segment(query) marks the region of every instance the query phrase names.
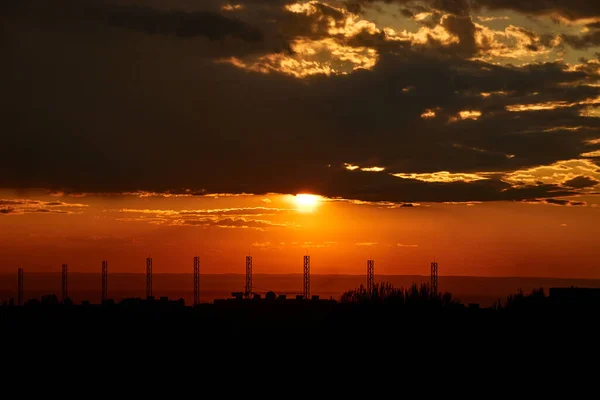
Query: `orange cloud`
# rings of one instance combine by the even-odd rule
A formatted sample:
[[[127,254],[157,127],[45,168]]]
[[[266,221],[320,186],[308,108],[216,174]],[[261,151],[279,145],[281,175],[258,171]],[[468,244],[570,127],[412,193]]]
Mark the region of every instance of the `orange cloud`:
[[[436,112],[430,109],[426,109],[421,115],[421,118],[426,119],[431,119],[436,117]]]
[[[483,173],[478,174],[466,173],[451,173],[447,171],[439,171],[441,172],[425,173],[400,173],[392,174],[393,176],[404,179],[412,179],[419,180],[425,182],[441,182],[445,183],[456,182],[469,182],[490,179],[482,175]]]
[[[516,187],[532,185],[538,185],[539,183],[560,185],[579,177],[586,177],[595,180],[600,180],[600,172],[597,165],[589,159],[574,159],[572,160],[560,161],[553,164],[515,171],[504,176],[502,180]]]
[[[231,12],[240,10],[244,8],[244,6],[240,4],[225,4],[221,6],[221,10]]]
[[[600,96],[595,98],[588,98],[581,101],[575,102],[571,102],[560,100],[540,103],[524,104],[508,105],[504,108],[508,111],[512,112],[535,111],[548,110],[552,110],[560,108],[568,108],[580,105],[591,105],[600,104]],[[592,113],[589,109],[593,109],[598,111],[598,107],[589,107],[585,109]],[[598,112],[598,116],[600,116],[600,112]]]
[[[466,110],[464,111],[460,111],[456,116],[450,117],[449,121],[452,122],[456,122],[462,120],[470,119],[472,120],[476,120],[480,118],[482,114],[480,111],[470,110]]]
[[[242,59],[234,57],[218,61],[231,64],[239,68],[255,72],[266,73],[276,72],[291,75],[298,78],[305,78],[312,75],[344,75],[360,69],[370,69],[374,67],[379,57],[376,50],[366,47],[354,47],[343,44],[333,38],[327,38],[319,40],[300,38],[291,42],[292,55],[277,53],[264,55],[257,58]]]
[[[355,165],[347,163],[344,163],[345,169],[350,171],[359,170],[365,172],[381,172],[385,170],[385,168],[376,166],[370,167],[362,167]]]

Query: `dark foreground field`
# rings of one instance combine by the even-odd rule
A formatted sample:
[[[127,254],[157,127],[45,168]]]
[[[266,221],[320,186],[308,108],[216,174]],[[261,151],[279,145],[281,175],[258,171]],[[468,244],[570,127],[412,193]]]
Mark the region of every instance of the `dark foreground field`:
[[[172,397],[171,389],[164,389],[164,385],[206,387],[227,394],[245,390],[239,384],[240,379],[252,379],[253,384],[278,393],[290,391],[293,398],[299,388],[314,390],[325,387],[336,393],[356,394],[352,388],[362,380],[368,387],[383,379],[388,391],[399,385],[409,385],[404,390],[414,394],[426,390],[444,391],[443,381],[460,382],[474,378],[496,380],[495,374],[502,374],[501,379],[514,385],[523,380],[527,381],[547,370],[562,374],[583,366],[598,355],[600,307],[547,304],[507,309],[473,308],[462,306],[440,307],[436,305],[401,306],[390,304],[358,304],[323,301],[229,301],[192,307],[176,302],[134,300],[114,305],[33,305],[0,307],[0,325],[3,343],[2,364],[18,371],[29,370],[37,376],[46,374],[104,380],[107,387],[128,387],[132,394],[163,386],[162,397]],[[436,376],[437,383],[431,388],[427,387],[430,374]]]
[[[438,346],[447,346],[453,343],[464,345],[500,341],[518,344],[531,340],[542,342],[552,339],[561,340],[576,334],[582,340],[599,332],[600,308],[595,306],[547,304],[500,309],[471,307],[462,305],[441,306],[424,304],[411,306],[390,304],[352,304],[325,300],[283,301],[230,300],[215,304],[202,304],[196,307],[186,306],[176,301],[161,301],[131,300],[118,304],[90,305],[42,304],[0,307],[0,323],[4,333],[26,336],[33,333],[61,337],[68,337],[75,341],[101,336],[104,341],[118,343],[130,335],[138,335],[140,341],[161,336],[195,337],[199,340],[224,343],[230,346],[252,339],[269,343],[283,343],[300,338],[307,343],[321,344],[333,340],[337,342],[353,342],[352,347],[357,346],[367,338],[374,339],[373,346],[393,345],[435,340]]]

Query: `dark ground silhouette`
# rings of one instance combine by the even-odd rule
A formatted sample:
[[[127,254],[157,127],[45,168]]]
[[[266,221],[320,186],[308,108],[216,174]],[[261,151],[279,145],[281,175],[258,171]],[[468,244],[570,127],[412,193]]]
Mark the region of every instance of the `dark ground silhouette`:
[[[19,370],[34,367],[42,376],[49,372],[74,376],[100,376],[115,365],[121,370],[105,383],[116,392],[123,385],[139,392],[140,374],[152,374],[142,389],[154,393],[155,386],[169,382],[200,382],[204,391],[208,386],[229,395],[240,389],[238,383],[242,377],[265,384],[261,389],[284,393],[298,386],[316,393],[324,387],[341,392],[355,392],[348,386],[361,379],[372,383],[385,378],[390,391],[397,385],[407,385],[405,391],[415,393],[426,389],[428,375],[436,375],[434,391],[444,390],[446,384],[474,380],[481,386],[484,378],[503,385],[523,380],[532,385],[531,376],[546,371],[563,373],[584,365],[598,353],[598,324],[600,305],[594,291],[567,291],[549,296],[543,290],[513,295],[492,307],[460,304],[448,293],[433,297],[426,286],[397,289],[384,283],[375,286],[378,294],[370,297],[362,287],[345,292],[341,301],[282,299],[272,293],[273,299],[224,299],[213,304],[185,305],[183,301],[166,299],[128,299],[117,303],[93,304],[62,304],[54,294],[19,306],[6,304],[0,307],[0,329],[3,341],[3,363]],[[169,389],[163,392],[164,397],[173,396]]]
[[[490,307],[481,307],[477,304],[460,304],[449,292],[433,296],[427,285],[414,285],[408,289],[396,288],[386,283],[376,284],[371,296],[362,286],[344,293],[340,301],[316,299],[277,299],[273,293],[273,299],[226,299],[196,306],[186,306],[182,300],[156,299],[127,299],[117,303],[110,301],[100,304],[71,304],[68,300],[63,303],[54,295],[45,296],[40,300],[30,299],[22,307],[5,303],[0,309],[0,323],[4,333],[28,334],[32,332],[44,332],[57,335],[64,334],[86,337],[108,333],[106,340],[114,339],[116,333],[131,333],[152,336],[164,331],[181,332],[185,335],[193,333],[206,340],[239,342],[253,338],[271,338],[275,339],[305,337],[307,341],[335,338],[352,341],[372,337],[393,342],[409,340],[424,342],[431,335],[439,344],[453,340],[464,343],[492,340],[502,340],[507,343],[515,340],[542,339],[578,332],[581,338],[589,333],[596,332],[600,311],[599,289],[551,289],[549,296],[541,289],[528,294],[520,292]]]

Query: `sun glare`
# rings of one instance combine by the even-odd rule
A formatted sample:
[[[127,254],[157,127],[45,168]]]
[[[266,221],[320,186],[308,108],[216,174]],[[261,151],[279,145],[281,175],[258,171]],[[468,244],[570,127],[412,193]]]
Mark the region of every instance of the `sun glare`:
[[[309,212],[314,210],[318,204],[320,200],[320,196],[309,194],[297,194],[295,197],[295,202],[299,211]]]

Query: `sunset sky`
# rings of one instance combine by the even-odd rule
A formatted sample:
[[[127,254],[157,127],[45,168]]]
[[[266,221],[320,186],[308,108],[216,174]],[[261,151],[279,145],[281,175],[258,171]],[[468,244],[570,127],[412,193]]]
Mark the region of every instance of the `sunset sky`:
[[[28,271],[57,271],[66,262],[72,272],[99,272],[101,260],[109,260],[111,272],[144,272],[145,257],[154,257],[154,272],[191,272],[193,255],[200,256],[202,273],[243,273],[245,255],[253,255],[255,273],[302,273],[302,255],[311,254],[312,273],[364,274],[367,258],[375,258],[376,274],[427,274],[434,256],[443,275],[600,278],[600,3],[587,0],[365,0],[292,2],[285,0],[92,0],[3,0],[0,4],[0,273],[11,273],[21,266]]]

